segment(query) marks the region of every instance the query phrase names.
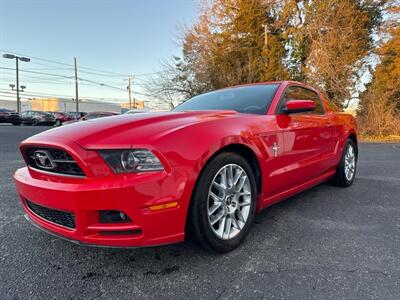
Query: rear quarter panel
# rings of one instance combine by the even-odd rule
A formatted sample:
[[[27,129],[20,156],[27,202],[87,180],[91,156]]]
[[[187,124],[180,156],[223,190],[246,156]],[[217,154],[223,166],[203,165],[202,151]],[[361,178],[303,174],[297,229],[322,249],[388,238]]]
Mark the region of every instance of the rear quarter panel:
[[[351,114],[336,112],[332,112],[332,118],[335,127],[337,140],[337,154],[338,152],[337,162],[339,162],[344,147],[347,140],[350,136],[354,136],[357,144],[358,142],[358,128],[356,120]]]
[[[334,158],[335,160],[335,164],[339,164],[344,147],[347,140],[350,136],[354,136],[357,144],[358,142],[358,127],[356,119],[354,116],[348,113],[342,112],[331,102],[329,102],[326,98],[320,91],[316,91],[320,97],[326,112],[327,117],[330,118],[332,123],[335,128],[335,133],[336,145],[335,152],[336,154]]]

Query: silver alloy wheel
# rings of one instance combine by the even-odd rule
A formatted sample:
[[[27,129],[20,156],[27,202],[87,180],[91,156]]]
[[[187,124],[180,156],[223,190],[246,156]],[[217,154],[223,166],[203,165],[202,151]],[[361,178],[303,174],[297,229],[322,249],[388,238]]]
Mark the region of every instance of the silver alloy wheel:
[[[250,206],[252,197],[250,181],[245,170],[240,166],[236,164],[227,164],[220,169],[214,177],[209,189],[208,198],[208,218],[209,224],[215,235],[220,239],[227,240],[232,238],[239,234],[245,225],[249,216],[251,205]]]
[[[346,179],[350,182],[353,178],[355,172],[356,164],[356,160],[354,148],[351,144],[348,144],[348,146],[346,150],[345,159],[344,164],[345,162],[345,167],[344,167]]]

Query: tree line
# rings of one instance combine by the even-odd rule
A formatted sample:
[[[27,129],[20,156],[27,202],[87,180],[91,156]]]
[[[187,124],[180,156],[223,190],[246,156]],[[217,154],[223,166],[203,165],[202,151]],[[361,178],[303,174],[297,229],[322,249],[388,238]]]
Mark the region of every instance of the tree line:
[[[173,107],[177,100],[184,100],[204,92],[238,84],[278,80],[294,80],[308,83],[321,89],[329,100],[339,107],[344,107],[354,99],[358,102],[358,115],[364,133],[375,135],[399,134],[400,128],[400,0],[210,0],[201,2],[197,19],[192,25],[183,27],[180,42],[182,49],[182,55],[163,62],[162,71],[148,81],[147,90],[150,95]]]

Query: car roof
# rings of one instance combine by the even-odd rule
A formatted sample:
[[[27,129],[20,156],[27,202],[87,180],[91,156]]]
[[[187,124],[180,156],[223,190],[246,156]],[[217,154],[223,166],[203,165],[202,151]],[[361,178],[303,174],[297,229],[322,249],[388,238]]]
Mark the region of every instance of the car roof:
[[[276,84],[295,85],[299,85],[308,87],[312,88],[307,84],[302,82],[287,80],[283,80],[285,81],[267,81],[251,83],[247,83],[236,85],[231,86],[223,88],[223,89],[227,88],[231,88],[247,86],[268,85],[266,84]]]
[[[253,86],[263,85],[274,84],[282,85],[287,86],[296,85],[294,86],[299,86],[310,89],[320,94],[322,93],[317,89],[303,82],[287,80],[283,80],[285,81],[269,81],[252,83],[248,83],[231,86],[220,89],[218,90],[223,90],[225,89],[242,87]]]

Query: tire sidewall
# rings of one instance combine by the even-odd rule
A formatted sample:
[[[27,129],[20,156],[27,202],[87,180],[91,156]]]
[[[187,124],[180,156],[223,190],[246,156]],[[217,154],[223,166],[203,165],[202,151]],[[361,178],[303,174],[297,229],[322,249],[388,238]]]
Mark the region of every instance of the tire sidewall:
[[[235,153],[230,153],[226,152],[219,155],[212,159],[204,168],[197,183],[192,208],[194,213],[197,213],[197,224],[193,225],[198,228],[198,233],[204,236],[199,236],[197,237],[207,243],[209,247],[218,252],[224,252],[231,251],[239,245],[247,234],[254,220],[256,209],[257,191],[255,178],[250,164],[241,156]],[[236,164],[243,168],[247,174],[250,182],[252,196],[251,199],[251,205],[249,215],[245,225],[238,235],[231,239],[227,240],[223,240],[216,236],[211,227],[208,220],[208,195],[209,189],[215,176],[220,169],[227,164]]]

